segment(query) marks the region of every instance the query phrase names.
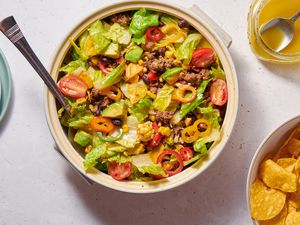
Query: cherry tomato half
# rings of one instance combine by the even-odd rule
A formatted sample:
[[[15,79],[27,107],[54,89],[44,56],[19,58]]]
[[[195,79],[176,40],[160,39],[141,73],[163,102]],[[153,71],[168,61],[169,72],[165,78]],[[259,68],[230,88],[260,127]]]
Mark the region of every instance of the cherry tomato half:
[[[188,147],[184,147],[180,149],[180,153],[182,157],[183,161],[187,161],[193,158],[193,151]]]
[[[199,48],[192,54],[192,58],[190,64],[192,68],[197,68],[195,69],[204,68],[208,66],[216,60],[216,56],[214,51],[210,48]]]
[[[150,27],[146,30],[146,38],[151,41],[156,42],[162,39],[163,37],[163,33],[158,27],[152,26]]]
[[[99,116],[97,116],[92,119],[91,124],[92,129],[97,130],[95,131],[106,132],[110,132],[114,131],[115,127],[111,120],[111,119]]]
[[[119,181],[123,180],[128,177],[129,177],[132,171],[132,163],[130,162],[123,163],[119,163],[114,161],[115,162],[110,163],[109,167],[108,168],[108,174],[114,179]]]
[[[63,95],[74,98],[81,98],[85,96],[88,89],[88,86],[85,81],[84,81],[80,78],[74,75],[69,75],[62,78],[61,78],[58,84],[59,89]]]
[[[226,81],[225,81],[222,79],[216,79],[212,84],[210,88],[210,97],[211,101],[214,105],[223,106],[227,101],[228,97],[228,93]]]
[[[168,155],[174,155],[176,158],[178,163],[178,167],[174,170],[169,170],[165,168],[164,169],[166,173],[170,176],[174,175],[182,171],[183,167],[183,161],[181,155],[177,152],[173,150],[165,150],[158,156],[157,160],[157,164],[161,164],[162,165],[164,157]]]

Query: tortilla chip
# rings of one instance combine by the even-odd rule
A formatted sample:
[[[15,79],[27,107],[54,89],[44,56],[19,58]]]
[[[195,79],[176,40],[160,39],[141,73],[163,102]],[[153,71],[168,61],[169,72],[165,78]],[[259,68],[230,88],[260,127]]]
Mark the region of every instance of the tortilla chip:
[[[300,225],[300,212],[292,212],[288,214],[286,218],[285,225]]]
[[[287,205],[285,204],[284,208],[281,211],[277,216],[270,220],[262,221],[261,221],[260,225],[285,225],[285,222],[288,211],[287,209]]]
[[[261,180],[257,179],[252,183],[250,191],[250,201],[251,215],[253,219],[258,220],[269,220],[277,216],[282,210],[285,204],[286,196],[286,194],[280,191],[273,189],[269,189]]]
[[[284,192],[295,192],[297,189],[297,179],[296,175],[287,171],[271,160],[267,160],[261,164],[260,171],[260,176],[263,181],[268,187],[280,190]]]

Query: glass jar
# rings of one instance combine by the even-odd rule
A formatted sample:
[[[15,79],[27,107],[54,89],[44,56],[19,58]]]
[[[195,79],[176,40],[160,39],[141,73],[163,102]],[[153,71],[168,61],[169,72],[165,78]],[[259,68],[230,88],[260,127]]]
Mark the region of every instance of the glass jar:
[[[261,60],[276,63],[291,63],[300,62],[300,19],[296,21],[295,26],[295,33],[294,37],[292,41],[286,48],[279,52],[275,52],[265,45],[261,38],[259,34],[259,28],[264,24],[271,20],[271,19],[280,17],[283,18],[290,18],[297,13],[300,9],[300,0],[254,0],[250,8],[250,11],[248,15],[248,37],[252,50],[257,57]]]

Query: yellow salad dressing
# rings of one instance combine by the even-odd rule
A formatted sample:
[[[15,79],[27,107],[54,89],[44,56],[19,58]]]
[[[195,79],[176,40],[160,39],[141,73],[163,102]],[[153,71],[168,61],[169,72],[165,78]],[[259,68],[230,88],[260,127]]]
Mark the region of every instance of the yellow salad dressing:
[[[249,16],[249,36],[252,47],[254,51],[260,58],[269,59],[276,59],[276,57],[271,55],[264,50],[257,42],[257,38],[254,31],[255,27],[255,21],[257,22],[257,26],[259,29],[263,25],[269,21],[274,18],[290,18],[296,14],[300,9],[300,0],[256,0],[253,4]],[[290,55],[300,54],[300,19],[296,21],[294,28],[295,28],[295,34],[293,39],[291,43],[284,49],[280,52],[281,54]],[[273,29],[263,35],[262,39],[266,42],[270,44],[276,48],[284,38],[281,32],[275,29]]]

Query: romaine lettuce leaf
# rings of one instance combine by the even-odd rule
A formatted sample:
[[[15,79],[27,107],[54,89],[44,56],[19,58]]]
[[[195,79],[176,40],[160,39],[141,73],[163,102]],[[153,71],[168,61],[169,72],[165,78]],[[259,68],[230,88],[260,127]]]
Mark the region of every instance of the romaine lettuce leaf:
[[[187,37],[177,50],[177,57],[179,60],[183,60],[184,64],[187,65],[189,64],[193,53],[197,46],[199,44],[202,37],[199,33],[192,33],[194,34],[189,34]]]
[[[91,113],[87,111],[83,112],[80,112],[75,115],[76,116],[70,117],[67,121],[67,125],[68,127],[77,128],[77,129],[85,126],[86,125],[90,124],[91,121],[93,117],[92,113]]]
[[[107,159],[109,162],[113,162],[122,163],[131,162],[131,158],[122,154],[117,154]]]
[[[83,163],[85,170],[87,170],[92,167],[93,167],[98,163],[98,159],[102,158],[105,154],[106,154],[107,150],[104,145],[100,145],[95,148],[94,148],[88,153],[87,153],[83,162]]]
[[[126,123],[129,129],[127,133],[125,133],[121,139],[117,141],[116,142],[121,145],[127,148],[133,148],[138,141],[138,137],[137,132],[138,123],[139,123],[137,118],[136,117],[131,115],[131,116],[128,117]]]
[[[221,121],[220,111],[218,109],[214,109],[211,105],[207,107],[198,107],[199,112],[204,115],[204,118],[208,120],[213,127],[217,128],[221,127],[220,126],[219,122]]]
[[[110,43],[111,42],[110,39],[105,37],[104,34],[106,32],[102,23],[99,19],[92,24],[88,30],[92,40],[93,40],[93,46],[97,53],[95,54],[98,54],[102,52],[102,51],[106,49]]]
[[[161,90],[158,93],[153,103],[153,107],[158,110],[161,111],[165,111],[167,109],[171,102],[172,98],[172,93],[174,89],[174,87],[170,86],[166,84],[165,84]]]
[[[217,141],[219,141],[221,137],[220,129],[216,128],[213,128],[209,136],[205,137],[200,139],[195,142],[194,141],[193,147],[194,151],[199,152],[201,154],[206,154],[208,150],[206,145],[209,143]]]
[[[147,94],[147,86],[143,81],[143,80],[138,81],[140,82],[130,84],[126,83],[122,83],[120,87],[124,95],[130,100],[131,104],[134,104],[139,101],[139,100],[144,98]]]
[[[138,169],[141,173],[145,174],[148,173],[146,174],[156,175],[160,175],[164,177],[167,177],[167,175],[161,166],[162,165],[157,164],[153,164],[151,165],[147,165],[138,167]]]
[[[226,80],[226,77],[224,72],[222,68],[218,65],[218,67],[216,68],[212,67],[211,72],[212,77],[215,79],[222,79]]]
[[[124,61],[120,64],[103,78],[104,79],[100,79],[102,80],[96,83],[95,81],[94,84],[95,88],[100,89],[102,89],[101,90],[111,86],[119,82],[121,78],[123,73],[125,70],[125,61]]]
[[[110,39],[115,43],[117,43],[123,45],[127,45],[129,44],[131,39],[131,35],[127,29],[123,27],[119,24],[118,23],[114,23],[107,32],[103,34],[106,38]]]
[[[131,21],[129,28],[129,32],[134,35],[134,38],[141,38],[145,33],[147,28],[151,26],[158,26],[159,24],[159,17],[157,13],[151,12],[144,8],[143,8],[136,12],[135,12]]]
[[[64,66],[59,69],[60,72],[71,73],[76,70],[76,69],[81,68],[84,70],[86,69],[86,62],[80,59],[77,60],[73,61],[72,61],[68,63],[68,64]]]
[[[141,122],[148,117],[148,113],[152,104],[152,100],[149,98],[143,98],[145,99],[141,99],[139,102],[135,104],[131,107],[129,109],[130,114],[134,116],[138,119],[139,122]]]

